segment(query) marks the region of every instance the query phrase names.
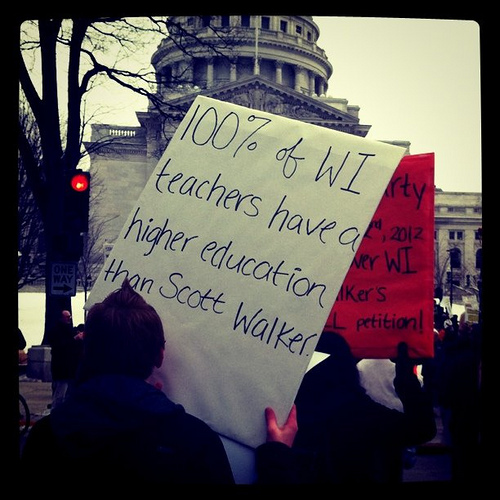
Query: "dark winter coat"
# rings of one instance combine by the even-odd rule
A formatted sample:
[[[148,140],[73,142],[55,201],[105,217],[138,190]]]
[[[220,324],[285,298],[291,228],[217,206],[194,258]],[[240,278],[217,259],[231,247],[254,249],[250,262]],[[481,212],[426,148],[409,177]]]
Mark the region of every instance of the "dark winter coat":
[[[182,406],[174,403],[162,392],[145,381],[127,376],[115,375],[103,375],[88,380],[79,386],[74,394],[62,405],[36,423],[29,434],[23,450],[22,467],[26,476],[33,480],[38,477],[47,479],[52,477],[63,478],[65,484],[92,483],[130,485],[139,483],[212,484],[234,484],[232,472],[222,443],[217,433],[199,419],[187,413]],[[54,492],[53,482],[47,492]]]
[[[296,398],[299,430],[293,446],[300,458],[307,483],[348,483],[358,485],[365,483],[399,483],[402,479],[404,448],[421,444],[435,437],[436,428],[432,405],[429,397],[421,388],[416,376],[406,370],[406,374],[396,371],[395,388],[404,406],[404,413],[386,407],[369,398],[360,384],[353,358],[346,352],[344,357],[335,353],[306,373]]]
[[[48,341],[51,348],[51,372],[53,380],[75,380],[76,374],[82,353],[83,347],[83,341],[74,338],[77,333],[71,324],[58,323],[49,333],[48,337]]]

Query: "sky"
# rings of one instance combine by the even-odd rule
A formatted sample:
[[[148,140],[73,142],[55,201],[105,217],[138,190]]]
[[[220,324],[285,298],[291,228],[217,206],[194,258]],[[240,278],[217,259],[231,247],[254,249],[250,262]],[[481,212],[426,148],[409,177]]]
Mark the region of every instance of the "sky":
[[[350,104],[360,106],[359,118],[362,124],[372,125],[367,138],[378,140],[406,140],[410,142],[410,154],[435,152],[435,185],[445,191],[482,192],[480,77],[480,26],[474,21],[461,20],[339,17],[312,17],[320,29],[319,46],[324,49],[333,68],[333,74],[329,81],[328,95],[346,98]]]
[[[359,117],[361,124],[372,125],[366,138],[377,140],[395,140],[410,141],[410,154],[435,153],[435,186],[447,192],[482,192],[480,70],[480,26],[473,20],[466,20],[312,16],[321,31],[317,44],[324,50],[333,68],[333,74],[329,81],[328,96],[347,99],[348,104],[360,106]],[[146,109],[145,100],[132,99],[128,93],[123,99],[116,88],[98,96],[101,102],[117,102],[116,106],[107,117],[101,116],[101,121],[118,125],[139,125],[134,112]],[[151,55],[156,47],[156,42],[151,50]]]

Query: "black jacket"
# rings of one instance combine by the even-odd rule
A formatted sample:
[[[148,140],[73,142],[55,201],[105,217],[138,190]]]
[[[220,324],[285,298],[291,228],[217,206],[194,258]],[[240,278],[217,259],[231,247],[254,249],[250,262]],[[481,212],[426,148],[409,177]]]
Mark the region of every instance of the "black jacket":
[[[369,483],[397,483],[402,481],[402,453],[404,448],[424,443],[436,436],[436,428],[432,405],[429,397],[422,389],[416,377],[410,372],[396,372],[395,387],[404,407],[404,412],[390,409],[376,402],[369,397],[359,383],[354,365],[350,362],[348,371],[346,361],[333,355],[306,373],[296,399],[299,429],[294,444],[294,448],[302,463],[302,470],[305,474],[304,483],[350,483],[359,485]]]
[[[116,375],[108,375],[93,378],[81,384],[68,400],[34,425],[24,446],[21,461],[23,473],[32,480],[39,478],[64,478],[63,484],[108,484],[133,485],[138,483],[151,484],[233,484],[234,480],[224,447],[217,433],[199,419],[185,412],[183,407],[170,401],[165,394],[146,382],[131,377]],[[59,483],[57,479],[51,482],[51,493]]]
[[[76,375],[83,349],[83,341],[74,338],[76,332],[71,324],[58,323],[49,333],[48,338],[48,342],[51,348],[51,372],[53,380],[74,380]]]

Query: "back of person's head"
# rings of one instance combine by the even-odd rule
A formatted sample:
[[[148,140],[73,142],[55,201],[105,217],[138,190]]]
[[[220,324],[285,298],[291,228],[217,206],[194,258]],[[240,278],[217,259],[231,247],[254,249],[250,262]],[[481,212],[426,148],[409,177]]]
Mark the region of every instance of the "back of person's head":
[[[72,320],[72,316],[70,311],[66,310],[62,310],[60,316],[60,321],[64,323],[71,324]]]
[[[120,289],[109,294],[102,302],[94,304],[89,310],[85,325],[84,353],[81,369],[81,377],[85,379],[95,375],[110,374],[120,374],[133,376],[145,379],[151,374],[154,366],[159,367],[163,358],[163,350],[165,342],[162,322],[156,310],[143,299],[138,293],[134,291],[129,282],[125,280]]]
[[[350,347],[344,337],[339,334],[332,332],[322,334],[320,347],[322,352],[330,354],[327,358],[319,363],[306,373],[299,390],[299,397],[301,392],[314,393],[320,394],[325,391],[355,392],[365,392],[360,383],[360,377],[357,365],[357,360],[353,355]]]

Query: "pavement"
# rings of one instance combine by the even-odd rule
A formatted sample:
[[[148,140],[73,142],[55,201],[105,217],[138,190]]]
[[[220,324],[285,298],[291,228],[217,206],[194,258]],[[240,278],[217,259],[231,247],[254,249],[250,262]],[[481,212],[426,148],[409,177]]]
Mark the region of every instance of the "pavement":
[[[415,464],[410,468],[404,471],[403,481],[406,483],[425,484],[429,483],[439,485],[451,482],[451,462],[450,451],[444,441],[442,422],[439,413],[439,409],[435,408],[437,431],[435,438],[431,441],[417,448]],[[31,415],[31,425],[45,415],[50,414],[51,394],[52,396],[51,383],[29,378],[22,374],[19,378],[19,391],[27,401]],[[25,437],[20,439],[20,449],[22,449]]]

